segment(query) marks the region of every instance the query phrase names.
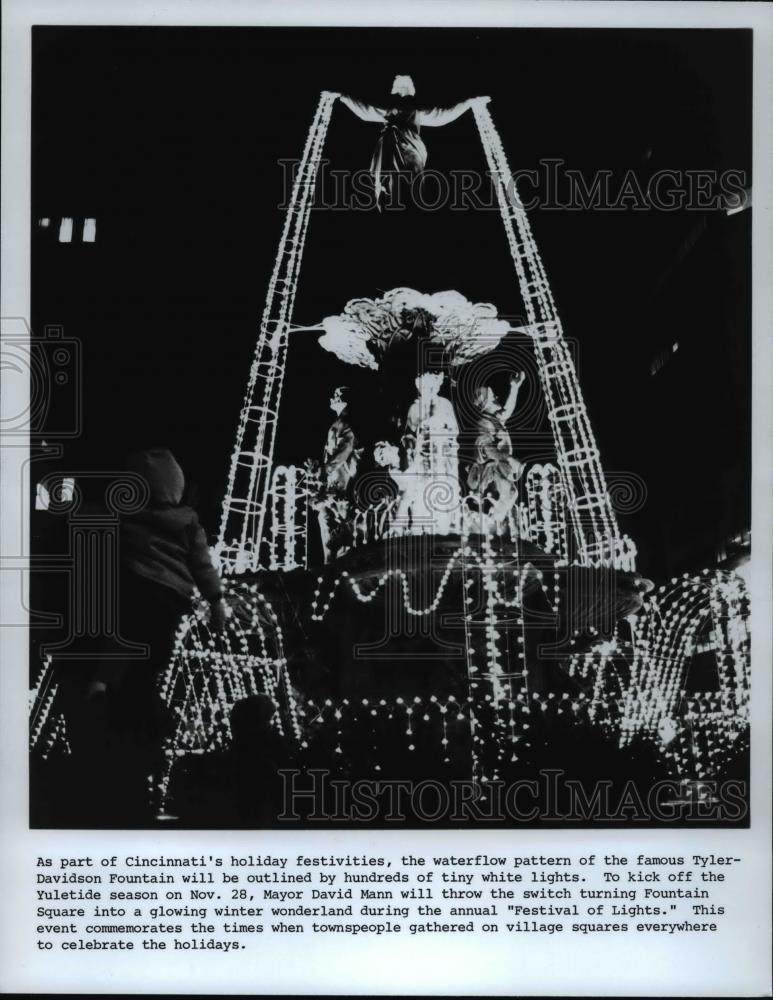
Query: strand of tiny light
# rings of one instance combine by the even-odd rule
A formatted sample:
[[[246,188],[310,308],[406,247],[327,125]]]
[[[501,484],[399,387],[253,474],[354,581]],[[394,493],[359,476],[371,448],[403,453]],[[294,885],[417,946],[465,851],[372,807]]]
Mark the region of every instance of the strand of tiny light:
[[[35,748],[49,718],[50,712],[58,691],[58,686],[55,680],[53,660],[51,656],[46,656],[39,672],[38,678],[30,694],[30,701],[28,705],[30,713],[30,750]]]
[[[614,559],[619,532],[598,459],[598,453],[572,362],[565,345],[552,294],[524,207],[520,201],[501,141],[487,107],[477,104],[473,110],[492,176],[499,179],[496,189],[502,218],[529,320],[533,327],[543,326],[552,330],[550,346],[555,374],[548,379],[541,345],[535,339],[540,375],[549,405],[548,413],[555,437],[559,461],[568,489],[569,506],[581,552],[592,564],[595,560]],[[574,411],[574,419],[568,427],[573,439],[573,450],[585,455],[584,463],[574,463],[588,501],[583,510],[590,518],[596,547],[601,546],[598,556],[588,545],[585,523],[574,494],[572,472],[564,450],[563,436],[551,404],[553,391],[558,392],[562,405]],[[513,219],[517,225],[520,244],[513,228]],[[589,487],[584,483],[583,474],[589,476]]]
[[[251,689],[264,692],[278,709],[280,705],[278,686],[280,684],[292,736],[299,743],[302,738],[298,712],[288,674],[282,630],[277,616],[267,599],[259,593],[256,586],[237,585],[224,581],[225,595],[236,594],[252,612],[248,633],[237,618],[231,616],[226,633],[219,640],[226,649],[215,649],[215,641],[200,609],[185,617],[178,628],[172,658],[161,682],[161,695],[170,706],[174,706],[177,722],[174,733],[168,741],[165,752],[167,760],[159,785],[162,803],[168,794],[174,759],[187,752],[203,752],[212,745],[221,746],[230,738],[230,709],[236,701],[251,693],[244,681],[249,680]],[[277,654],[273,656],[258,611],[259,605],[272,623]],[[285,731],[281,713],[277,712],[273,720],[280,734]],[[249,637],[258,638],[259,651],[250,652]],[[194,751],[189,743],[195,738],[199,749]],[[214,695],[210,690],[210,681],[215,685]],[[241,652],[233,648],[233,642],[239,645]]]
[[[265,519],[276,427],[276,414],[284,380],[287,331],[293,307],[304,244],[309,221],[313,179],[316,175],[334,100],[331,96],[322,96],[307,138],[301,163],[296,176],[268,289],[260,330],[239,422],[222,515],[218,547],[226,573],[240,570],[251,544],[250,563],[256,569]],[[260,376],[264,382],[258,421],[254,428],[254,445],[248,453],[252,455],[246,496],[234,497],[237,470],[245,452],[245,436],[251,424],[250,414],[255,405],[256,386]],[[229,538],[229,522],[232,517],[241,522],[239,538]],[[234,509],[235,499],[244,506]],[[248,537],[251,525],[253,537]]]
[[[702,609],[704,616],[721,575],[716,573],[711,581],[706,580],[709,570],[698,576],[683,575],[682,580],[672,579],[672,591],[666,593],[666,587],[659,588],[658,594],[664,594],[664,598],[652,597],[645,605],[646,615],[635,637],[634,654],[631,670],[631,681],[626,697],[621,736],[623,742],[639,730],[650,732],[672,712],[677,693],[685,695],[679,690],[690,647],[702,621],[697,612]],[[729,654],[737,669],[743,672],[749,658],[740,647]],[[744,628],[744,616],[728,609],[727,617],[738,621],[739,627]],[[720,608],[712,608],[715,619],[724,617]],[[717,650],[718,670],[722,671],[722,653]],[[738,588],[739,584],[731,577],[729,585]],[[669,602],[663,607],[662,600]]]
[[[348,581],[351,589],[357,599],[362,603],[371,603],[392,578],[400,578],[406,613],[416,616],[426,616],[436,610],[440,603],[454,567],[461,562],[462,554],[469,556],[479,569],[483,570],[490,565],[468,547],[460,547],[449,558],[433,601],[425,608],[417,609],[412,606],[408,592],[409,576],[403,569],[391,569],[384,572],[375,587],[369,593],[364,593],[355,579],[345,570],[335,577],[326,600],[322,605],[322,613],[319,612],[321,591],[324,580],[323,576],[317,577],[317,586],[314,592],[311,607],[311,618],[315,621],[323,620],[338,590],[344,581]],[[516,606],[496,591],[496,606],[509,607]]]

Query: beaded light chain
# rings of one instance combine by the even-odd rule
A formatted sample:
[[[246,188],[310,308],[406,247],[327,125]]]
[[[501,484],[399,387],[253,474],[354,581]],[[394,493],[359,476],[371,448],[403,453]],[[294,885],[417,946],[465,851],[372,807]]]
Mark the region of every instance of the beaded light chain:
[[[592,685],[589,716],[623,747],[639,736],[659,744],[675,775],[699,778],[717,773],[737,750],[749,724],[750,656],[748,618],[748,597],[743,579],[734,573],[704,570],[701,574],[686,574],[657,589],[631,621],[632,638],[623,639],[621,626],[612,640],[599,641],[587,652],[570,657],[569,674]],[[698,652],[712,653],[717,691],[686,691],[691,661]]]
[[[618,565],[619,569],[630,567],[617,564],[619,531],[595,441],[572,358],[565,340],[547,276],[497,130],[487,106],[479,103],[473,110],[491,176],[497,180],[496,189],[501,216],[518,280],[521,295],[530,325],[536,360],[556,446],[559,468],[580,562],[584,565]]]
[[[320,704],[310,700],[299,707],[314,767],[329,767],[340,775],[367,777],[410,776],[417,768],[442,781],[445,775],[470,779],[470,754],[478,767],[472,774],[484,794],[487,783],[521,777],[528,767],[540,764],[540,755],[551,742],[574,733],[576,739],[602,738],[609,754],[647,745],[658,762],[663,775],[691,783],[716,777],[749,746],[746,731],[735,734],[728,727],[718,697],[704,692],[689,699],[680,728],[668,743],[638,735],[622,743],[614,738],[614,726],[600,725],[593,697],[565,693],[541,695],[523,690],[497,703],[488,695],[482,696],[477,706],[473,695],[465,699],[430,697],[326,700]],[[606,698],[610,724],[622,714],[623,704],[618,698]],[[577,766],[577,759],[556,761],[563,767]]]
[[[749,660],[748,601],[743,580],[735,574],[705,570],[699,575],[685,574],[659,589],[644,605],[635,625],[634,651],[626,712],[622,724],[622,738],[638,730],[655,732],[665,719],[673,717],[678,704],[684,697],[685,667],[695,653],[699,636],[708,630],[710,641],[709,648],[715,655],[720,692],[730,725],[742,729],[748,722]]]
[[[45,656],[37,677],[29,694],[28,705],[30,715],[29,728],[30,750],[37,749],[43,759],[47,758],[54,747],[60,743],[68,754],[70,749],[63,738],[66,730],[63,718],[60,713],[53,711],[57,698],[58,686],[55,679],[52,658]]]
[[[58,708],[58,695],[59,691],[55,676],[53,660],[50,656],[45,656],[37,677],[29,694],[28,704],[30,716],[29,729],[29,740],[30,750],[36,752],[43,761],[57,753],[67,757],[71,754],[65,715]]]
[[[563,560],[569,559],[564,493],[558,468],[549,463],[531,465],[526,477],[526,491],[529,529],[527,538],[544,551],[554,554]]]
[[[588,698],[581,694],[573,698],[568,693],[540,695],[522,690],[497,702],[488,695],[482,695],[477,706],[473,694],[465,698],[431,696],[327,699],[320,703],[311,699],[299,705],[315,767],[328,767],[337,775],[358,778],[430,776],[441,781],[445,778],[470,779],[469,764],[471,751],[477,754],[479,791],[484,799],[488,783],[521,777],[530,768],[540,767],[543,750],[558,733],[592,734],[597,731]],[[474,734],[481,733],[481,742],[476,744]]]
[[[223,633],[212,632],[207,625],[207,613],[203,604],[182,619],[177,631],[171,660],[160,681],[159,694],[174,715],[174,732],[166,741],[165,753],[166,763],[158,785],[161,801],[166,797],[175,760],[188,754],[200,754],[225,749],[231,741],[230,711],[239,700],[261,694],[270,698],[276,709],[272,722],[280,734],[296,745],[303,741],[294,694],[289,677],[282,630],[276,613],[257,587],[242,581],[224,580],[224,594],[232,610]]]
[[[284,378],[289,330],[313,198],[314,188],[335,95],[321,94],[293,186],[267,294],[257,342],[239,422],[223,507],[217,552],[224,574],[239,573],[265,566],[264,529],[268,508],[278,412]]]

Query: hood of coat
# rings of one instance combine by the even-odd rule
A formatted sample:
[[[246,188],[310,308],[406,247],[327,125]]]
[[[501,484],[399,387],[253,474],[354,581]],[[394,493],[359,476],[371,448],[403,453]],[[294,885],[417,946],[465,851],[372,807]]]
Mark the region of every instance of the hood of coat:
[[[155,505],[178,505],[182,500],[185,484],[183,471],[168,448],[157,447],[134,453],[127,459],[127,469],[143,477],[146,481],[150,491],[151,503]]]

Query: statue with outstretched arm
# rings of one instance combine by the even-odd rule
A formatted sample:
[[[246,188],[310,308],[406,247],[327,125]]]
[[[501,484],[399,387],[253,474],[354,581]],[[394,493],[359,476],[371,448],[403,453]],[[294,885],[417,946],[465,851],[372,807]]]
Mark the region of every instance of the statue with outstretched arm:
[[[486,97],[471,98],[448,108],[421,109],[416,103],[414,83],[409,76],[396,76],[393,85],[391,99],[385,107],[377,107],[343,94],[336,95],[362,121],[383,124],[371,161],[370,172],[373,177],[378,205],[382,193],[387,189],[383,179],[383,173],[402,171],[417,175],[425,169],[428,153],[420,134],[421,126],[436,127],[452,123],[476,103],[486,103],[490,99]]]
[[[519,392],[526,377],[522,371],[512,378],[509,393],[504,403],[500,404],[490,386],[483,386],[478,389],[474,401],[478,415],[476,429],[475,460],[468,470],[467,479],[470,489],[482,498],[488,492],[493,491],[496,497],[490,516],[500,534],[517,497],[517,482],[523,471],[523,464],[513,456],[513,448],[510,434],[506,426],[515,409]]]

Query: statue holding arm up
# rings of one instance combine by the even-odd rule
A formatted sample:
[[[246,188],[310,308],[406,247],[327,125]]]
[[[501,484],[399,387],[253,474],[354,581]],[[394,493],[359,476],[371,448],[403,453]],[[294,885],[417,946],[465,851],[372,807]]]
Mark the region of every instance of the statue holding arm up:
[[[517,497],[517,482],[523,471],[523,465],[513,455],[512,441],[506,423],[514,412],[519,391],[526,378],[522,371],[512,378],[508,398],[500,405],[490,385],[478,388],[474,401],[478,414],[476,429],[475,460],[468,470],[467,478],[470,489],[482,498],[490,489],[495,493],[496,499],[490,515],[500,534]]]

